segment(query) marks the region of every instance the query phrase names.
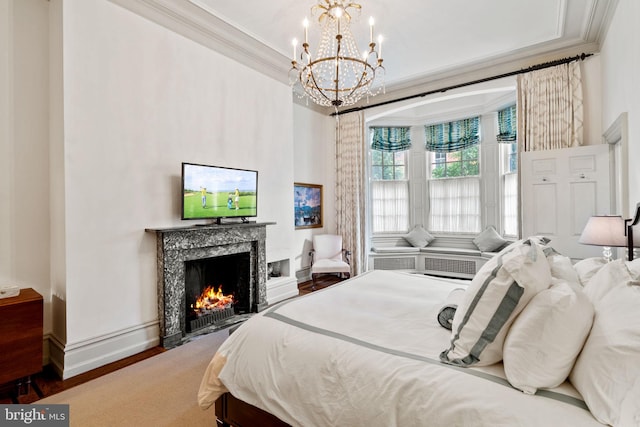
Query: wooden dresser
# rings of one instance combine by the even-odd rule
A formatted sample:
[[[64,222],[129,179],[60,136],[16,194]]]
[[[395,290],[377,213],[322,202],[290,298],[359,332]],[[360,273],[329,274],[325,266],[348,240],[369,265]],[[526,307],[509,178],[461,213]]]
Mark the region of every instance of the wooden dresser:
[[[37,292],[31,288],[21,289],[18,296],[0,299],[0,385],[32,375],[42,370],[43,356],[43,297]]]

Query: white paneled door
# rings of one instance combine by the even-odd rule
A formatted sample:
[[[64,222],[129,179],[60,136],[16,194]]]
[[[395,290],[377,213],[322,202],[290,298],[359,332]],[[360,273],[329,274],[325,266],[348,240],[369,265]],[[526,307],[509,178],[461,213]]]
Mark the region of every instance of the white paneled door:
[[[522,218],[523,236],[542,235],[552,240],[551,245],[560,253],[575,259],[597,256],[601,256],[603,248],[579,244],[578,240],[585,225],[590,216],[613,214],[610,210],[611,198],[609,148],[607,144],[596,145],[554,150],[526,152],[522,154],[521,174]]]

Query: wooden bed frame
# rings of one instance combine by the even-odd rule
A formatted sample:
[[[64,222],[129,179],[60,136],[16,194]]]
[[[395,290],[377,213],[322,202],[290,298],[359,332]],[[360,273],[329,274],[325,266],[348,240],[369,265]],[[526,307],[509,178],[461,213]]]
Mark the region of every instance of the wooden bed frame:
[[[253,427],[257,426],[264,427],[290,427],[290,425],[271,414],[234,397],[231,393],[225,393],[216,400],[215,405],[215,412],[217,424],[223,427]]]

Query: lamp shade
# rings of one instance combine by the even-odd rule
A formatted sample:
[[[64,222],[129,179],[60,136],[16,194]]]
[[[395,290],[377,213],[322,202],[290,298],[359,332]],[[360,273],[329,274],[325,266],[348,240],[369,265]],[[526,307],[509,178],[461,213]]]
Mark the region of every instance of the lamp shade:
[[[611,247],[623,247],[627,246],[627,241],[625,235],[625,226],[624,221],[621,216],[592,216],[589,219],[580,237],[579,242],[583,244]]]

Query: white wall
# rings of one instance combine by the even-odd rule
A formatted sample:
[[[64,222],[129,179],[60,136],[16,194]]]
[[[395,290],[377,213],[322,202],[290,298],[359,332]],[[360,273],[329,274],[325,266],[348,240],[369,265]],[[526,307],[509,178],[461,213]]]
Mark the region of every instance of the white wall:
[[[98,0],[13,0],[0,4],[0,57],[0,87],[9,95],[0,99],[0,195],[3,201],[0,211],[0,280],[41,291],[46,301],[45,332],[51,332],[52,358],[66,378],[157,344],[156,241],[145,228],[185,225],[180,219],[180,163],[185,161],[259,170],[259,222],[276,222],[267,227],[267,260],[290,260],[302,251],[294,246],[293,205],[292,187],[294,180],[293,106],[290,88],[109,2]],[[307,122],[312,128],[320,118],[311,116]]]
[[[308,255],[311,245],[313,234],[336,233],[335,208],[335,130],[336,118],[319,113],[298,104],[294,104],[293,109],[294,137],[294,181],[297,182],[323,185],[323,227],[319,228],[301,229],[295,230],[293,270],[302,274],[301,280],[306,280],[309,273],[306,269],[310,268],[310,260]],[[293,198],[293,186],[290,192]]]
[[[0,284],[9,284],[14,278],[12,263],[11,243],[13,238],[11,223],[13,204],[12,200],[13,194],[12,161],[13,144],[12,131],[13,127],[11,118],[12,112],[13,86],[12,78],[13,50],[13,3],[8,1],[0,2],[0,93],[4,94],[0,98],[0,236]]]
[[[49,211],[48,104],[48,3],[37,0],[19,1],[3,1],[0,7],[0,83],[2,95],[0,99],[0,223],[0,284],[13,284],[24,288],[31,287],[43,295],[45,300],[45,334],[51,331],[49,287]]]
[[[287,253],[292,234],[293,201],[289,191],[293,177],[292,106],[290,89],[255,72],[111,3],[100,1],[64,2],[64,78],[67,282],[67,345],[72,346],[157,320],[155,235],[143,231],[147,227],[181,225],[179,218],[180,162],[185,161],[259,170],[259,221],[275,221],[277,225],[269,227],[268,248],[282,254]]]
[[[602,113],[602,93],[601,60],[600,55],[594,55],[581,62],[581,71],[583,87],[583,109],[584,117],[583,128],[584,132],[583,137],[583,145],[593,145],[602,143],[602,123],[601,119]]]
[[[628,203],[630,210],[635,208],[636,204],[640,201],[640,170],[637,166],[637,162],[640,158],[640,49],[640,29],[638,25],[640,21],[640,3],[636,0],[619,0],[615,15],[611,23],[601,50],[602,74],[602,129],[607,130],[622,113],[628,112],[628,133],[629,139],[628,166],[628,186],[629,190]],[[622,213],[627,217],[631,217],[632,211]]]

